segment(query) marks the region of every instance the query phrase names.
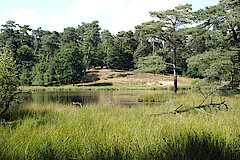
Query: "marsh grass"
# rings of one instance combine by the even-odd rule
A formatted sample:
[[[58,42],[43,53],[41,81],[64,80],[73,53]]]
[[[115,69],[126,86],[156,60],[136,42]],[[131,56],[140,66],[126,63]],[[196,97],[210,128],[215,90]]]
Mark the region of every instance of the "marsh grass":
[[[22,86],[18,87],[19,90],[24,91],[30,91],[28,90],[33,91],[69,91],[82,90],[82,88],[80,87],[75,86],[71,85],[65,85],[63,86],[57,86],[59,87],[50,86],[44,87],[46,86]]]
[[[239,110],[240,106],[240,101],[239,97],[225,97],[232,109],[220,111],[216,110],[208,114],[196,111],[175,115],[169,115],[157,117],[152,117],[148,115],[154,112],[159,112],[174,108],[179,104],[192,105],[192,100],[198,103],[202,100],[201,95],[196,94],[192,95],[183,95],[169,100],[164,103],[149,107],[140,105],[131,108],[123,107],[101,106],[87,106],[83,108],[77,108],[71,105],[50,104],[46,105],[41,105],[33,103],[11,111],[11,116],[16,114],[15,118],[5,122],[0,122],[0,159],[225,159],[240,159],[240,130],[239,126],[240,122]]]
[[[42,86],[20,86],[18,89],[22,91],[70,91],[87,90],[96,90],[103,91],[101,90],[108,91],[125,90],[168,90],[173,91],[173,86],[123,86],[125,85],[117,86],[103,86],[105,87],[97,86],[92,86],[90,87],[86,86],[82,86],[64,85],[66,86],[62,86],[54,87],[50,86],[46,87]],[[191,86],[179,86],[178,88],[180,91],[185,90],[190,90],[191,88]]]
[[[146,86],[113,86],[106,86],[102,87],[94,86],[89,87],[87,86],[75,86],[67,85],[65,86],[53,87],[33,86],[20,86],[18,89],[22,91],[27,91],[31,90],[32,91],[68,91],[85,90],[97,90],[101,91],[102,90],[106,91],[125,90],[167,90],[170,88],[167,86],[160,86],[156,87]]]
[[[143,94],[138,97],[138,102],[164,102],[168,100],[173,99],[175,98],[174,94],[168,93],[157,93],[153,94]]]

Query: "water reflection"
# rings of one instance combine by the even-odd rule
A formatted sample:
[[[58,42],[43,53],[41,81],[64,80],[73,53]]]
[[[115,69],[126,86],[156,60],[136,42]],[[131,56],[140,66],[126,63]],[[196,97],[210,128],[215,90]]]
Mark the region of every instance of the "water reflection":
[[[79,102],[84,105],[110,105],[119,106],[128,105],[126,106],[132,105],[137,103],[137,99],[139,95],[143,94],[143,91],[97,91],[88,90],[84,91],[67,91],[47,92],[35,92],[31,95],[23,95],[23,101],[27,103],[32,102],[47,104],[52,102],[57,103],[68,104],[72,104],[72,102]],[[156,93],[156,91],[144,91],[144,93]]]

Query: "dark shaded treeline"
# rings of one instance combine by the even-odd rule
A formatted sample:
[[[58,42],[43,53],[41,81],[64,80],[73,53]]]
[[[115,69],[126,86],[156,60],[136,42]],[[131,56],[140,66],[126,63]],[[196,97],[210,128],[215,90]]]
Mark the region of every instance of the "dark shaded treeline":
[[[166,74],[174,74],[175,84],[175,90],[177,90],[177,75],[183,75],[191,77],[198,77],[210,80],[229,80],[231,86],[239,86],[240,50],[239,42],[240,40],[240,2],[237,0],[223,0],[217,5],[193,12],[190,5],[185,5],[179,6],[174,9],[161,12],[150,12],[150,15],[157,20],[144,23],[135,27],[135,31],[122,31],[114,35],[107,30],[102,31],[97,20],[90,23],[83,23],[75,27],[71,27],[65,28],[63,32],[47,31],[40,28],[36,30],[32,30],[29,25],[21,25],[17,24],[13,21],[7,21],[2,27],[0,35],[0,47],[2,52],[7,52],[7,54],[13,58],[21,85],[50,85],[57,84],[76,83],[82,80],[88,67],[129,68],[134,68],[141,72],[159,73]]]

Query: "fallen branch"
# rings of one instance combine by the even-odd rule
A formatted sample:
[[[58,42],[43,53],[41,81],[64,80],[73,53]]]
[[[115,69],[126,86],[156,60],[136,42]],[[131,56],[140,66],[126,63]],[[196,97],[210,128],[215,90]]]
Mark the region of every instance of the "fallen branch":
[[[178,109],[183,106],[181,105],[174,110],[169,112],[154,113],[150,115],[152,116],[158,116],[168,114],[175,114],[190,111],[188,110],[199,109],[207,107],[212,107],[220,109],[221,106],[225,106],[226,109],[228,109],[228,107],[226,103],[225,102],[224,100],[223,102],[219,103],[212,103],[212,102],[208,104],[203,104],[201,103],[200,105],[184,109],[180,110]]]

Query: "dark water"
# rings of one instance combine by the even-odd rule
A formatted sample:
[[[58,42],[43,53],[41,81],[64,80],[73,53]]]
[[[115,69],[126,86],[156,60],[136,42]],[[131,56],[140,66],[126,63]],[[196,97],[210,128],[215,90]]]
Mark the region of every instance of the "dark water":
[[[149,93],[156,93],[160,91],[99,91],[85,90],[83,91],[68,91],[40,92],[33,92],[32,95],[22,95],[22,99],[23,103],[35,102],[44,104],[53,103],[72,104],[72,102],[79,102],[83,105],[96,105],[127,106],[131,106],[135,104],[138,104],[137,99],[139,95]]]

